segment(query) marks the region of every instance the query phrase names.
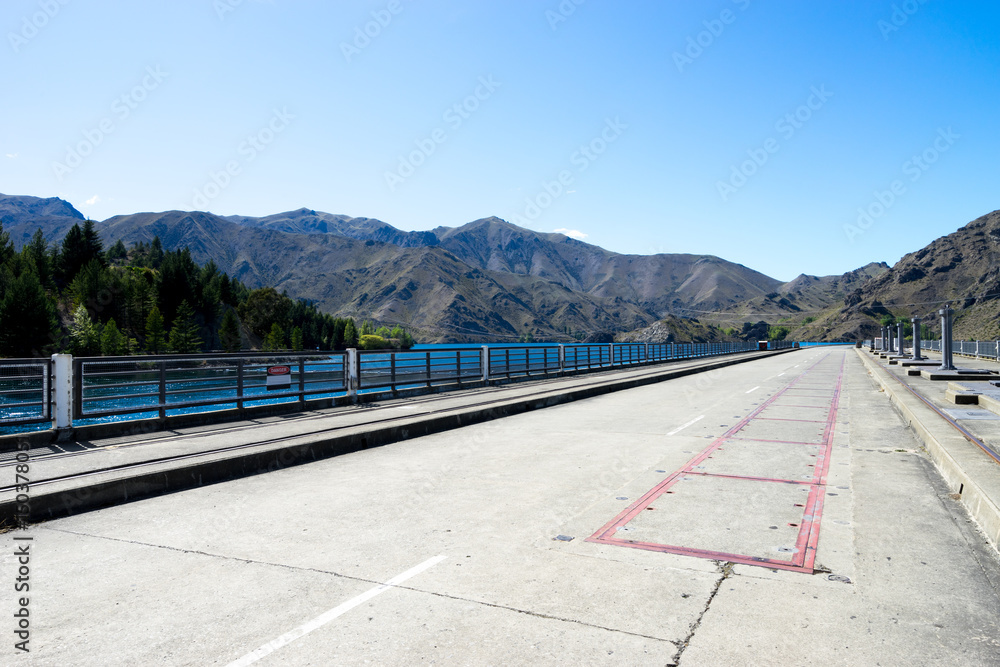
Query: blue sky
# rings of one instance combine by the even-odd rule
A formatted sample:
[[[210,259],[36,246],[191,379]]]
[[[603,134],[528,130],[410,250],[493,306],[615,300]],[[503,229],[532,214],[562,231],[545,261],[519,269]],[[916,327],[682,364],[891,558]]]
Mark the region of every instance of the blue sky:
[[[301,207],[380,219],[404,230],[460,225],[492,214],[539,231],[563,230],[611,250],[628,253],[680,252],[714,254],[788,281],[800,273],[835,274],[883,259],[890,263],[1000,206],[998,202],[1000,9],[995,2],[792,0],[633,1],[582,0],[418,1],[152,0],[131,3],[94,0],[5,0],[1,10],[0,75],[5,93],[0,138],[0,192],[63,197],[94,219],[141,211],[206,209],[219,214],[265,215]]]

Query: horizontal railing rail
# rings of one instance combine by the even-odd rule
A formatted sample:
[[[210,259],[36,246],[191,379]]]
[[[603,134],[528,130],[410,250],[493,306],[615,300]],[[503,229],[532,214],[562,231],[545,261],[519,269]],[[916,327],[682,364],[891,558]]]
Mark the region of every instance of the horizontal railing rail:
[[[297,404],[303,410],[307,401],[345,397],[356,401],[356,395],[477,384],[563,375],[759,350],[766,346],[753,341],[718,343],[645,343],[436,347],[431,349],[391,350],[348,350],[344,352],[293,352],[95,357],[54,356],[44,360],[0,360],[0,433],[9,425],[53,422],[56,428],[133,419],[159,418],[218,410],[238,410],[276,404]],[[797,345],[789,340],[766,344],[767,349],[786,349]]]
[[[32,424],[52,421],[52,394],[51,390],[52,362],[50,358],[41,359],[0,359],[0,422],[1,426]]]

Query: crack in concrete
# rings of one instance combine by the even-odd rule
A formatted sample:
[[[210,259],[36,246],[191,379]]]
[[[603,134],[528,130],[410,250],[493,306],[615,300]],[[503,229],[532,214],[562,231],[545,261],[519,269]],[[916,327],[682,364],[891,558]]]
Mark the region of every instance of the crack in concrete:
[[[733,576],[734,563],[727,561],[716,561],[719,568],[720,577],[713,588],[706,602],[702,611],[696,620],[691,624],[688,635],[683,639],[678,642],[674,642],[679,648],[666,667],[679,667],[682,655],[688,646],[694,635],[700,626],[712,603],[719,591],[723,583],[728,579]]]
[[[48,527],[41,527],[45,530],[124,543],[139,546],[162,549],[185,554],[191,554],[249,564],[268,566],[303,572],[310,572],[342,578],[353,581],[381,586],[386,582],[312,567],[303,567],[211,553],[137,541]],[[580,620],[513,607],[404,585],[392,585],[393,588],[426,594],[446,599],[475,604],[496,609],[504,610],[544,619],[576,624],[587,627],[671,644],[677,648],[677,642],[667,639],[600,625]],[[721,580],[712,593],[713,598]]]

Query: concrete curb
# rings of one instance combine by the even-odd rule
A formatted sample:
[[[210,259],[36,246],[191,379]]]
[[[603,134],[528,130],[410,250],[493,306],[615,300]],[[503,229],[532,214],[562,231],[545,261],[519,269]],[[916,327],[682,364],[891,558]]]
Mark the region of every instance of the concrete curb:
[[[994,548],[1000,549],[1000,467],[943,419],[906,390],[862,350],[858,350],[858,355],[874,379],[882,388],[907,425],[913,430],[923,443],[929,455],[953,493],[962,495],[960,500],[983,531]]]
[[[372,428],[361,425],[354,431],[310,438],[309,433],[300,437],[307,441],[293,445],[261,445],[262,449],[242,450],[235,454],[205,452],[199,461],[197,455],[178,461],[161,463],[158,470],[121,470],[117,478],[98,480],[81,479],[79,484],[70,488],[31,494],[27,518],[18,514],[15,499],[0,501],[0,526],[16,525],[18,520],[32,522],[48,520],[169,493],[273,471],[367,449],[544,408],[714,370],[793,351],[789,349],[760,354],[727,356],[698,366],[679,369],[664,369],[662,373],[616,380],[600,380],[590,385],[566,389],[554,389],[549,393],[500,401],[487,406],[454,409],[444,414],[419,416],[389,425]],[[116,471],[108,471],[107,476],[113,477]]]

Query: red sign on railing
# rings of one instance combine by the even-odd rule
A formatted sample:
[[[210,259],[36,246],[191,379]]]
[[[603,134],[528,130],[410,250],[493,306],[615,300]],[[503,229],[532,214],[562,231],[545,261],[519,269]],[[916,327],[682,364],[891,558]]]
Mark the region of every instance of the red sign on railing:
[[[289,366],[276,366],[268,367],[267,372],[266,385],[267,391],[275,390],[290,389],[291,385],[291,370]]]

